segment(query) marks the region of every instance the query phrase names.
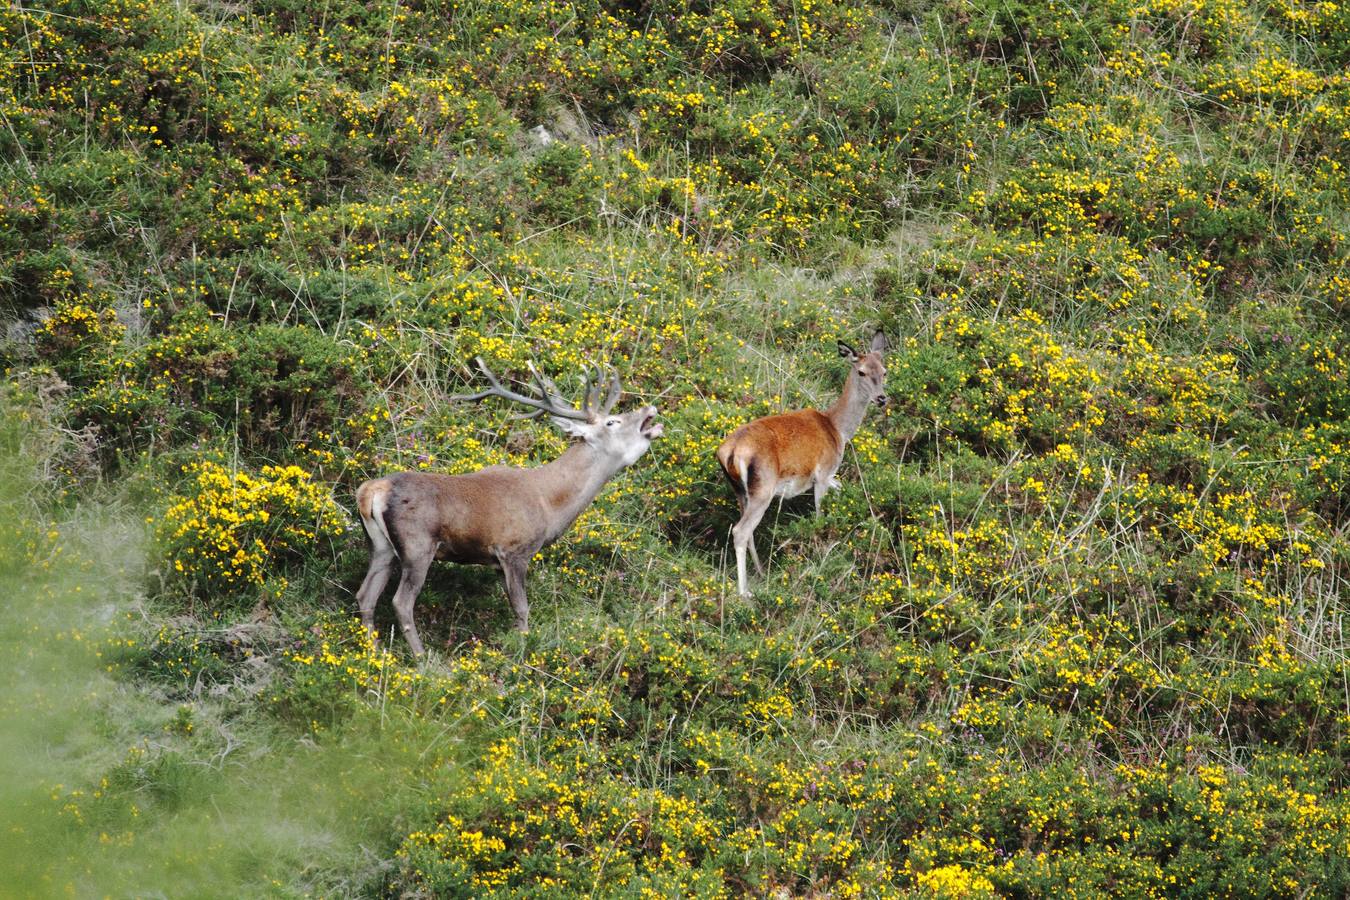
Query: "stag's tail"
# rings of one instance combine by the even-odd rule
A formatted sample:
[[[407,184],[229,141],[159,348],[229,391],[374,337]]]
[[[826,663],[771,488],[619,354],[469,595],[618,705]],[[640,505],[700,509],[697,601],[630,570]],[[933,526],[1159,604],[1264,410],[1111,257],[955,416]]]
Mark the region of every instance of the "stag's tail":
[[[357,506],[364,527],[376,551],[388,549],[399,557],[397,546],[390,534],[385,520],[385,516],[391,485],[387,477],[367,481],[358,487],[356,494]]]

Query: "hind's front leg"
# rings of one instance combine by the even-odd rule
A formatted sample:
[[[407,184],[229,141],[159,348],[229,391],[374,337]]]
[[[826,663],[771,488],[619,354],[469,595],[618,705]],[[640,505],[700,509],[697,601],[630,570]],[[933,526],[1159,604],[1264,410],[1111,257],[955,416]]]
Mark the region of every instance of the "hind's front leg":
[[[822,500],[829,490],[841,488],[841,484],[835,475],[831,473],[815,480],[813,484],[814,492],[815,513],[818,517],[822,512]]]

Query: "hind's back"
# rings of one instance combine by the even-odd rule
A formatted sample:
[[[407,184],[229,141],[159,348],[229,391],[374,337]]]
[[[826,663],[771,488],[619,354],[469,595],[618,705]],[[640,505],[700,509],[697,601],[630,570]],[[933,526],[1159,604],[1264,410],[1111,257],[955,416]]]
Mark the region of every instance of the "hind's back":
[[[806,409],[760,418],[739,427],[718,447],[717,456],[724,470],[734,483],[744,487],[744,473],[752,466],[764,474],[779,478],[807,478],[813,476],[822,463],[837,459],[842,449],[839,433],[827,416],[815,409]]]

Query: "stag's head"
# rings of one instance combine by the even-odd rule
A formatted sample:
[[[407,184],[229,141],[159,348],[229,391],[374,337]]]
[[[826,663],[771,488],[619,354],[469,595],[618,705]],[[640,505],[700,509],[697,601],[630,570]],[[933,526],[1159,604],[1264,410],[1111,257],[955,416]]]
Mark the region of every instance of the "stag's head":
[[[883,357],[888,347],[888,342],[884,334],[878,330],[872,338],[869,351],[862,354],[841,339],[838,343],[840,356],[850,359],[858,388],[867,400],[881,406],[887,405],[889,399],[885,392],[885,380],[886,370]]]
[[[659,410],[652,404],[619,415],[612,412],[623,391],[616,372],[596,382],[588,371],[585,375],[586,384],[581,405],[577,407],[564,399],[552,380],[530,367],[539,397],[532,397],[504,388],[480,358],[477,363],[490,383],[490,388],[477,394],[453,398],[461,400],[479,400],[491,396],[497,396],[532,408],[531,417],[546,415],[564,432],[590,446],[622,467],[632,464],[648,450],[652,440],[663,435],[663,424],[655,420]]]
[[[565,432],[595,448],[603,454],[616,459],[621,466],[631,465],[649,449],[652,440],[663,435],[663,424],[656,421],[657,407],[649,405],[621,414],[602,414],[588,421],[554,418],[554,422]]]

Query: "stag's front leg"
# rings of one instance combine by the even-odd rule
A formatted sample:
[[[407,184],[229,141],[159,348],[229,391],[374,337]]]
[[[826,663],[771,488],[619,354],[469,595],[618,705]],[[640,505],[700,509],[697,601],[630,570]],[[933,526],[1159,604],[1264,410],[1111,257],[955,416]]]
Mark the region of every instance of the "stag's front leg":
[[[822,513],[822,503],[831,486],[831,479],[827,477],[823,479],[818,478],[813,482],[814,508],[814,513],[818,518]]]
[[[529,611],[525,585],[528,562],[528,557],[524,559],[512,558],[501,558],[500,562],[504,576],[508,598],[516,617],[516,629],[521,632],[528,632],[529,620]]]

